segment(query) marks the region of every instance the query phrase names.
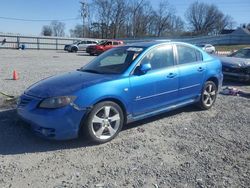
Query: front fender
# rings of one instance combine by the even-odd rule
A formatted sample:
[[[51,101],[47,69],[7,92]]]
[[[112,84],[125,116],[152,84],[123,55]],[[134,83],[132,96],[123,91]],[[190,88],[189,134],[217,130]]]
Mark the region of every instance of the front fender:
[[[86,108],[91,107],[100,101],[113,99],[118,101],[122,103],[127,113],[131,113],[131,103],[128,101],[131,101],[130,87],[128,78],[121,78],[121,79],[109,81],[102,83],[97,84],[83,89],[76,93],[77,98],[75,102],[79,107]]]

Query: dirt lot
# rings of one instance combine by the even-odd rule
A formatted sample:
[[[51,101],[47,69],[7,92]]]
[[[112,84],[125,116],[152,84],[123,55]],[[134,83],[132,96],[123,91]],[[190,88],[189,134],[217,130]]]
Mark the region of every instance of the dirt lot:
[[[33,135],[24,122],[20,121],[17,116],[15,110],[9,109],[11,105],[7,104],[3,108],[4,97],[0,95],[0,187],[107,187],[150,187],[154,188],[161,187],[250,187],[250,98],[219,95],[215,106],[207,111],[200,111],[194,106],[187,107],[149,119],[128,125],[124,129],[117,138],[110,142],[102,145],[92,145],[83,137],[75,140],[58,142],[41,139]],[[83,54],[70,54],[62,52],[44,51],[28,51],[0,50],[0,90],[12,95],[17,96],[23,92],[29,85],[41,79],[58,73],[72,70],[80,67],[92,58]],[[14,68],[18,71],[20,80],[16,81],[11,80]],[[237,84],[239,88],[250,91],[250,87],[243,84]],[[229,85],[236,85],[236,83],[225,83]]]

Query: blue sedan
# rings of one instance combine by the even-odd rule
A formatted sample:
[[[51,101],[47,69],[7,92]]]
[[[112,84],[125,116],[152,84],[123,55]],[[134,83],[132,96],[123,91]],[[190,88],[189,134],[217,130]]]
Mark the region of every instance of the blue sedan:
[[[29,123],[33,131],[40,136],[47,138],[59,140],[76,138],[81,132],[86,133],[91,140],[98,143],[103,143],[109,141],[115,137],[125,124],[152,116],[184,106],[195,103],[202,109],[208,109],[212,107],[215,102],[218,91],[222,83],[222,77],[221,62],[195,46],[186,43],[174,42],[149,42],[147,43],[138,43],[117,47],[106,52],[92,60],[89,64],[77,70],[45,79],[29,87],[20,97],[17,108],[18,113],[20,117]]]

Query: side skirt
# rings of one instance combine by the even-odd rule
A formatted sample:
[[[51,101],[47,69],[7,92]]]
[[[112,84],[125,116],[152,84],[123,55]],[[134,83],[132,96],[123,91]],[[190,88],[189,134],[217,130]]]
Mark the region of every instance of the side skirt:
[[[127,123],[129,123],[144,119],[150,117],[166,112],[182,107],[186,106],[190,104],[192,104],[198,101],[199,101],[199,96],[198,98],[186,100],[186,101],[173,105],[169,106],[150,112],[136,116],[132,116],[131,114],[127,116]]]

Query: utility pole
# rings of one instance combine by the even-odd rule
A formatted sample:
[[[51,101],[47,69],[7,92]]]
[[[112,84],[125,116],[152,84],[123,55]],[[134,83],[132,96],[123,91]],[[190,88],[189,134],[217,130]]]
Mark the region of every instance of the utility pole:
[[[80,9],[82,19],[83,27],[82,31],[83,33],[82,32],[83,37],[86,37],[86,25],[87,27],[86,22],[86,20],[88,16],[88,4],[86,0],[82,0],[81,2],[80,0],[81,7],[81,11]]]

